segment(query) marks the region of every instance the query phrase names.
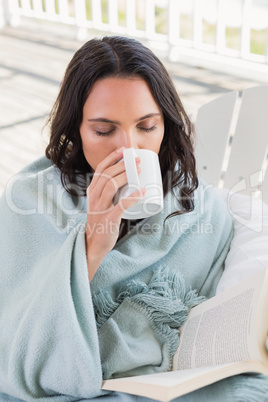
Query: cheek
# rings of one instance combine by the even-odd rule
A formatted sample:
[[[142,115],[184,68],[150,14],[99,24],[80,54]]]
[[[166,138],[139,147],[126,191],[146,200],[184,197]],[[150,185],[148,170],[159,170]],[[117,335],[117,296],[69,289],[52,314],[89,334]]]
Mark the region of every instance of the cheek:
[[[83,152],[86,159],[89,165],[95,170],[96,167],[98,163],[98,156],[99,152],[98,151],[100,147],[88,130],[85,130],[81,125],[80,132]]]
[[[81,127],[80,132],[82,144],[82,147],[86,160],[93,170],[96,170],[97,165],[106,157],[112,152],[111,147],[109,143],[106,138],[104,138],[97,136],[89,130],[84,130],[82,126]]]
[[[153,150],[157,153],[159,153],[160,149],[164,136],[164,125],[163,128],[160,130],[159,131],[158,135],[154,142],[151,142],[154,144],[154,148]]]

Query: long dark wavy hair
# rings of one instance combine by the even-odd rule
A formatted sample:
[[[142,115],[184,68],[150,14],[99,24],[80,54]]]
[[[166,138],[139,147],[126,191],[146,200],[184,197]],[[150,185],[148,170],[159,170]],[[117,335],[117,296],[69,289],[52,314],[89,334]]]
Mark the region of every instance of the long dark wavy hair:
[[[180,190],[180,201],[185,213],[194,209],[193,192],[198,186],[195,158],[193,151],[193,126],[185,111],[169,74],[164,66],[152,51],[136,40],[117,36],[108,36],[101,39],[92,39],[85,43],[74,55],[68,66],[57,98],[49,116],[48,123],[50,127],[50,140],[46,150],[46,156],[60,169],[62,182],[66,190],[72,194],[70,183],[81,189],[81,195],[85,195],[89,180],[85,179],[92,171],[83,153],[80,131],[83,114],[83,107],[89,95],[93,85],[97,80],[108,77],[118,77],[122,78],[135,77],[140,77],[147,82],[155,100],[163,114],[165,127],[164,136],[159,153],[160,166],[162,174],[164,195],[170,190],[176,187]]]

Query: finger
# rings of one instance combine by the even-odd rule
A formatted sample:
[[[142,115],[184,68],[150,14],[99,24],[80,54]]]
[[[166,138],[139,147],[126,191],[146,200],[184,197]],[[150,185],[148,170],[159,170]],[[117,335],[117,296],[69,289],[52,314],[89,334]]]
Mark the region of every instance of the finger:
[[[88,203],[89,207],[88,209],[100,212],[103,211],[107,211],[113,203],[114,197],[119,188],[127,184],[127,176],[125,170],[124,172],[115,177],[111,177],[103,172],[103,178],[99,180],[98,186],[97,184],[93,190],[90,185],[87,192],[88,198]],[[102,187],[100,184],[101,180],[105,180],[105,183]],[[140,168],[138,166],[138,172],[140,172]]]
[[[124,172],[125,173],[126,171],[124,161],[121,161],[110,167],[105,170],[104,172],[100,173],[99,177],[98,184],[99,185],[104,187],[108,180],[115,178]],[[137,170],[139,170],[139,166],[141,161],[139,157],[137,157],[135,158],[136,166]],[[120,184],[119,185],[120,188],[124,183]]]
[[[108,181],[107,182],[100,197],[100,201],[104,206],[106,202],[106,207],[109,203],[113,202],[114,197],[118,190],[119,189],[125,185],[128,181],[126,172],[124,170],[124,172],[115,177]],[[137,189],[137,186],[131,186],[133,187],[129,189],[133,191],[138,189],[139,191],[139,186]],[[140,166],[137,166],[137,170],[138,176],[141,172],[141,170]]]
[[[123,152],[125,148],[123,147],[121,148],[116,150],[111,153],[103,160],[97,165],[94,176],[93,175],[92,185],[93,183],[93,187],[103,172],[109,167],[115,164],[120,161],[123,157]]]
[[[91,201],[92,200],[102,201],[107,196],[110,200],[109,193],[114,194],[119,187],[127,182],[126,173],[124,170],[124,167],[115,170],[117,171],[111,173],[114,174],[104,172],[98,175],[98,173],[94,173],[99,177],[95,181],[95,186],[92,182],[87,190],[87,198],[91,197]],[[118,185],[115,177],[120,176],[119,181]],[[105,195],[103,197],[103,191]],[[107,198],[106,203],[107,205]]]
[[[100,195],[103,190],[103,189],[107,182],[125,171],[125,166],[123,161],[122,161],[106,169],[105,171],[101,172],[95,171],[94,176],[91,184],[91,188],[98,189]]]
[[[110,215],[111,219],[118,220],[126,210],[143,198],[146,192],[146,188],[142,188],[132,193],[130,196],[120,200],[115,206],[112,211]]]
[[[113,203],[113,199],[119,188],[127,184],[127,177],[126,172],[123,172],[123,173],[107,181],[99,198],[99,203],[106,208]]]
[[[108,204],[114,196],[117,190],[121,187],[127,183],[127,179],[125,167],[124,162],[122,161],[106,169],[104,172],[100,173],[96,172],[95,175],[98,176],[98,181],[96,181],[90,185],[91,189],[94,189],[96,199],[97,198],[105,198]],[[139,175],[141,171],[140,164],[140,159],[138,156],[136,159],[137,172]]]

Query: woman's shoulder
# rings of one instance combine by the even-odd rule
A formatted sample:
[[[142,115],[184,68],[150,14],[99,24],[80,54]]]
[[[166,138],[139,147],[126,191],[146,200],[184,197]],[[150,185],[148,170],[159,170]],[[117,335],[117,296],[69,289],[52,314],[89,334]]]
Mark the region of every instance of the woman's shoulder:
[[[32,174],[47,170],[53,166],[53,164],[50,159],[49,159],[44,155],[42,156],[30,163],[20,170],[17,174],[21,175],[26,174],[24,175],[31,174]]]
[[[218,190],[212,185],[207,183],[201,179],[198,180],[198,186],[192,194],[194,207],[192,211],[185,215],[194,215],[198,214],[199,217],[204,214],[208,214],[210,215],[212,211],[224,214],[228,212],[227,203],[220,194]],[[179,204],[178,210],[183,212],[180,202],[181,197],[183,197],[183,192],[178,188],[174,188],[173,193]]]
[[[41,157],[28,165],[10,179],[0,200],[0,219],[5,216],[7,221],[7,219],[21,223],[27,220],[27,224],[32,224],[46,219],[58,229],[66,227],[72,223],[72,219],[75,218],[75,223],[83,219],[86,208],[86,203],[83,197],[79,198],[71,196],[65,189],[61,180],[61,170],[45,157]],[[38,220],[34,217],[38,216]]]
[[[1,197],[0,205],[1,209],[1,213],[7,209],[15,211],[30,210],[33,205],[35,206],[40,202],[40,198],[45,196],[45,195],[51,186],[55,187],[57,185],[62,187],[59,169],[54,166],[50,160],[44,156],[37,159],[22,169],[17,173],[11,177],[7,184],[4,192]]]
[[[214,209],[226,211],[227,209],[227,205],[223,198],[218,191],[217,187],[216,189],[212,184],[207,183],[201,179],[199,179],[199,184],[194,194],[195,206],[196,207],[200,208],[201,210],[205,210],[207,206],[211,207],[212,205]]]
[[[52,180],[55,185],[55,181],[60,183],[60,171],[46,156],[42,156],[29,164],[12,176],[6,186],[5,193],[13,192],[21,192],[22,194],[29,191],[40,191],[45,182],[52,182]]]
[[[54,176],[57,170],[59,171],[53,163],[44,155],[25,166],[12,177],[11,180],[17,178],[25,178],[23,179],[31,178],[35,178],[38,174],[41,175],[45,175],[52,172],[53,172]]]

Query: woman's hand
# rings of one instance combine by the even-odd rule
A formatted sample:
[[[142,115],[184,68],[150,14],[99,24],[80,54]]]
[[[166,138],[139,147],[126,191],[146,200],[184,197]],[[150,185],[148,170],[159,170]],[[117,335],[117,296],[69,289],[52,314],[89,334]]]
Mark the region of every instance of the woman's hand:
[[[97,167],[92,180],[87,190],[87,216],[86,239],[87,257],[89,280],[92,279],[101,262],[106,255],[115,245],[119,235],[119,230],[123,212],[138,201],[144,195],[144,191],[140,190],[133,192],[130,196],[123,199],[114,206],[113,199],[118,189],[127,183],[127,179],[124,162],[120,161],[123,156],[124,147],[113,152],[102,161]],[[139,162],[139,158],[136,158],[137,170],[139,174],[140,171]]]

